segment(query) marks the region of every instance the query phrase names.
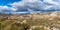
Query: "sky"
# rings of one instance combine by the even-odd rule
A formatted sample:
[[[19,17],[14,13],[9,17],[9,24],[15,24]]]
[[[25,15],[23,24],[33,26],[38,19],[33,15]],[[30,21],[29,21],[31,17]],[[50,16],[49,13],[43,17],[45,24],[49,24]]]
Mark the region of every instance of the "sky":
[[[35,13],[39,12],[43,12],[46,11],[44,12],[56,11],[60,11],[60,0],[0,0],[0,13],[5,13],[10,14],[8,13],[15,14],[20,14],[24,13],[22,14],[27,13],[34,13],[35,11]]]
[[[0,5],[8,5],[10,3],[17,2],[21,0],[0,0]]]

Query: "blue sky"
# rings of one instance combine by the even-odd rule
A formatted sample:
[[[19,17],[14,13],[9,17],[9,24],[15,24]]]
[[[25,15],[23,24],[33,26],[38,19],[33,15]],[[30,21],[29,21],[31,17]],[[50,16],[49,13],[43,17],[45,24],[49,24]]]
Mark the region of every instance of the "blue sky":
[[[21,1],[22,0],[0,0],[0,5],[8,5],[10,3]]]
[[[5,13],[9,14],[10,13],[15,14],[19,14],[20,12],[23,13],[21,12],[27,13],[31,12],[30,13],[41,11],[39,12],[42,12],[47,11],[45,12],[49,11],[47,12],[54,11],[60,11],[60,0],[0,0],[0,11],[1,13]],[[27,12],[27,11],[28,11],[29,12]]]

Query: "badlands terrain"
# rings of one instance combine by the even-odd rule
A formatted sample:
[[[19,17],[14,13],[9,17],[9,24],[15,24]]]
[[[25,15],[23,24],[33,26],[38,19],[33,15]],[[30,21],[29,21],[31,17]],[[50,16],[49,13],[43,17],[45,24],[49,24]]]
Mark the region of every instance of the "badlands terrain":
[[[0,14],[0,30],[60,30],[60,12],[54,12],[52,13],[48,13],[44,14],[42,13],[30,14],[24,14],[26,15],[22,14],[16,14],[12,15],[4,14]]]

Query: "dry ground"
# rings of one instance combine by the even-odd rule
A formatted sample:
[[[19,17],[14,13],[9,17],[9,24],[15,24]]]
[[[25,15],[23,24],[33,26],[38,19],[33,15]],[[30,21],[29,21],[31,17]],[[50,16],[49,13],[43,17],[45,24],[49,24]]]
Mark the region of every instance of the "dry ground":
[[[58,16],[52,16],[49,14],[29,14],[25,15],[0,15],[0,30],[60,30],[60,17]]]

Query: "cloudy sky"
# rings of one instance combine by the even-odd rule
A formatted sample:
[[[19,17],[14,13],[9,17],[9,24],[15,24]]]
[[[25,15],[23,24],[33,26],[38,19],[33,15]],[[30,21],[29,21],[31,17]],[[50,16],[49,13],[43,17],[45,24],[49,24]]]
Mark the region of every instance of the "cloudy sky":
[[[32,12],[30,13],[36,12],[47,11],[45,12],[49,11],[47,12],[52,11],[60,11],[60,0],[0,0],[0,13],[5,13],[9,14],[10,13],[14,14],[27,13]]]

